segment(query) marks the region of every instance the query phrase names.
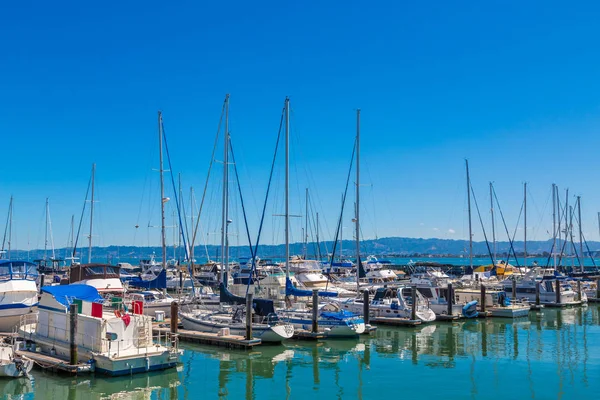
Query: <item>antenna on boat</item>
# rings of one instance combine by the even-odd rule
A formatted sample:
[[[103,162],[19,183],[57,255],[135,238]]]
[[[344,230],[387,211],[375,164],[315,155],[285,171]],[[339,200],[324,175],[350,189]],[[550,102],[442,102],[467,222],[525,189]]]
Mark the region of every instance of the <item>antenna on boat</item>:
[[[356,281],[357,293],[360,293],[360,269],[361,265],[360,252],[360,223],[359,219],[360,209],[359,204],[360,196],[360,125],[360,109],[357,109],[356,116],[356,198],[355,223],[356,255],[357,260],[356,267]]]
[[[93,223],[94,200],[95,188],[95,171],[96,165],[94,162],[92,166],[91,187],[91,191],[90,214],[90,227],[88,241],[89,245],[88,252],[88,263],[91,263],[92,257],[92,245]]]

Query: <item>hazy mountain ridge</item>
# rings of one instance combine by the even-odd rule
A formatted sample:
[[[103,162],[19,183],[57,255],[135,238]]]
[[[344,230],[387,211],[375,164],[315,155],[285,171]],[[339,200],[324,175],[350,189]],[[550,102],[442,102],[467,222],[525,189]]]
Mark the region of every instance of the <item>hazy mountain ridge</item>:
[[[366,255],[371,254],[381,256],[435,256],[439,257],[467,255],[469,250],[469,244],[468,240],[410,238],[400,237],[389,237],[361,241],[361,254]],[[106,247],[94,247],[92,251],[94,261],[103,260],[149,258],[153,253],[159,256],[162,251],[160,247],[122,246],[111,245]],[[282,243],[277,245],[260,245],[258,249],[258,256],[264,258],[275,257],[279,258],[285,256],[285,247]],[[527,242],[527,248],[528,254],[547,254],[552,249],[552,240]],[[44,250],[11,250],[11,259],[28,259],[32,260],[43,258]],[[206,249],[211,259],[216,259],[220,251],[220,246],[214,245],[195,247],[195,259],[206,259]],[[231,258],[247,257],[251,254],[248,246],[230,246]],[[353,257],[355,253],[355,242],[350,240],[344,240],[342,245],[343,255],[349,257]],[[489,250],[485,242],[473,242],[473,254],[478,255],[487,255]],[[321,255],[325,256],[333,251],[333,242],[320,243]],[[290,254],[304,254],[304,245],[300,243],[292,243],[290,247]],[[509,242],[497,242],[496,247],[497,254],[507,253],[510,248]],[[54,250],[57,258],[64,258],[72,253],[70,249],[62,248]],[[317,243],[308,243],[307,252],[309,256],[314,256],[317,251]],[[77,251],[77,255],[83,262],[87,260],[87,247]],[[600,242],[587,242],[591,251],[600,251]],[[514,242],[514,248],[518,255],[523,251],[523,241]],[[167,250],[167,258],[174,258],[174,252],[170,246]],[[183,249],[178,249],[176,254],[183,258],[184,254]],[[335,250],[336,254],[340,254],[340,244],[338,243]],[[51,251],[46,251],[47,256],[51,257]],[[584,243],[584,251],[588,250]]]

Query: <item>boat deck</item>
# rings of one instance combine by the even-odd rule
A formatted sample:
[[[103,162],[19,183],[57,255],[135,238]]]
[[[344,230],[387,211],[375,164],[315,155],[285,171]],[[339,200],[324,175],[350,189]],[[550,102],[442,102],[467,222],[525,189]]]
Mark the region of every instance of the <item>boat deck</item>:
[[[46,354],[22,350],[15,351],[17,354],[30,359],[34,361],[36,365],[44,369],[50,369],[54,371],[67,373],[71,374],[90,373],[92,372],[92,365],[87,363],[82,363],[71,365],[69,361],[58,357]]]
[[[412,327],[417,326],[422,324],[422,320],[413,320],[404,318],[396,317],[370,317],[370,323],[377,325],[400,326],[405,326]]]

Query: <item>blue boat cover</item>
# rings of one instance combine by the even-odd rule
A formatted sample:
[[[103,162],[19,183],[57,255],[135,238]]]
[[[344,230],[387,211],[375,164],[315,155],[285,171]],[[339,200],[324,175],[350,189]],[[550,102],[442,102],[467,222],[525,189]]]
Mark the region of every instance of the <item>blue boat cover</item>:
[[[68,285],[46,286],[42,287],[42,292],[49,293],[61,304],[68,307],[72,302],[73,299],[77,299],[92,302],[102,302],[103,300],[95,287],[89,285],[79,284],[72,284]]]
[[[298,289],[294,286],[289,278],[286,278],[286,296],[309,297],[314,293],[310,290],[306,290]],[[335,292],[319,291],[318,295],[324,297],[336,297],[339,295]]]
[[[160,273],[152,280],[144,280],[140,277],[135,277],[129,281],[129,286],[148,289],[167,289],[166,280],[166,270],[162,269]]]
[[[256,314],[262,316],[267,316],[274,315],[275,313],[274,305],[272,300],[268,299],[253,298],[253,308]],[[219,284],[220,292],[220,302],[230,304],[246,304],[246,298],[232,294],[225,286],[222,282]]]
[[[356,314],[353,313],[346,310],[341,310],[337,312],[322,312],[320,315],[321,317],[329,319],[342,320],[348,319],[349,318],[356,317]]]

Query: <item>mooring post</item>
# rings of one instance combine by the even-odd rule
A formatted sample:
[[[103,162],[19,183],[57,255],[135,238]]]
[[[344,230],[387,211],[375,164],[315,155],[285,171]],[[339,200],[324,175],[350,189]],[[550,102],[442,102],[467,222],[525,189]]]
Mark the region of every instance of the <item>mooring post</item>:
[[[535,302],[536,306],[540,307],[540,282],[536,282],[536,293]]]
[[[600,278],[597,278],[596,281],[596,299],[599,300],[600,300]]]
[[[512,300],[516,300],[517,298],[516,289],[517,291],[516,284],[516,278],[515,280],[513,276],[512,283]]]
[[[577,289],[578,297],[578,301],[582,301],[582,297],[581,284],[581,280],[578,280],[577,283]]]
[[[486,311],[486,289],[485,285],[481,284],[480,290],[481,304],[481,311],[484,312]]]
[[[313,289],[312,302],[312,332],[317,334],[318,330],[318,291],[317,289]]]
[[[447,314],[448,316],[452,316],[453,312],[452,313],[453,299],[453,288],[452,283],[448,283],[447,292]]]
[[[180,291],[183,291],[183,271],[180,270],[179,273],[179,283]]]
[[[363,317],[365,325],[369,325],[369,292],[366,288],[363,292]]]
[[[412,309],[411,312],[411,318],[413,321],[417,319],[416,313],[417,309],[417,301],[418,303],[417,296],[417,290],[416,286],[411,286]]]
[[[45,275],[43,274],[41,274],[40,279],[40,284],[39,291],[41,294],[42,290],[43,285],[44,287],[45,279]]]
[[[561,295],[560,286],[560,282],[557,278],[556,280],[555,288],[556,294],[556,304],[559,305],[561,304]]]
[[[76,345],[77,326],[78,308],[77,304],[70,304],[69,310],[70,320],[70,365],[78,365],[77,343]]]
[[[253,295],[252,293],[248,293],[246,297],[246,332],[245,339],[247,340],[251,340],[252,338],[252,323],[253,301]]]
[[[170,330],[172,334],[176,334],[178,331],[178,310],[179,306],[177,301],[173,301],[172,303],[171,301],[170,322]]]

